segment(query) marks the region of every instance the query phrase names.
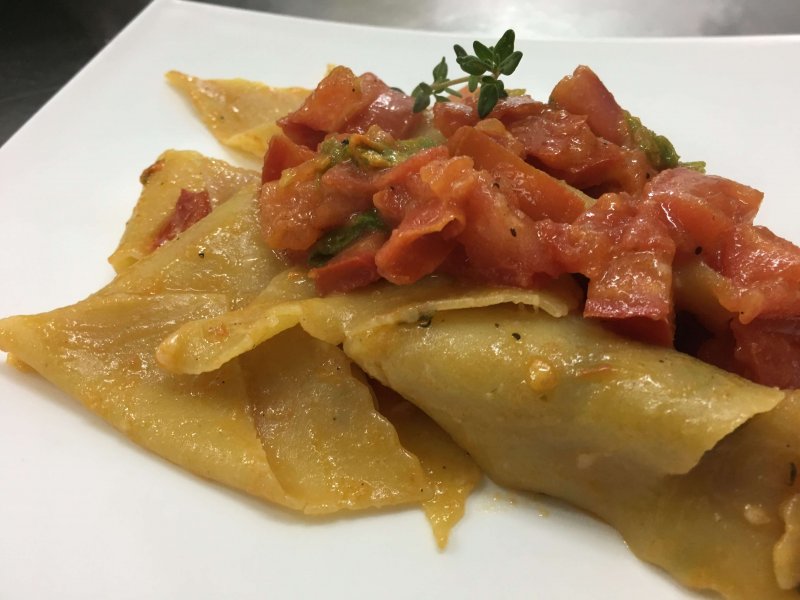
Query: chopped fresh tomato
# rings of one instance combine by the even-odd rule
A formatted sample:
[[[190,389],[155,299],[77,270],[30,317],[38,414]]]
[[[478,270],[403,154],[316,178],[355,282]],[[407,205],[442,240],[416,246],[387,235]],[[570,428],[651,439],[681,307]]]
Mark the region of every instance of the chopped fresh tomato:
[[[734,355],[738,371],[745,376],[761,384],[785,388],[800,388],[800,318],[795,317],[786,319],[757,319],[746,325],[733,321],[732,328],[735,339],[735,351]]]
[[[422,122],[422,115],[413,112],[413,98],[391,88],[370,72],[357,77],[349,68],[338,66],[325,77],[297,110],[279,121],[285,135],[297,143],[314,149],[330,133],[364,133],[375,124],[393,136],[402,139],[409,137]]]
[[[173,239],[211,212],[212,206],[208,192],[204,189],[198,192],[182,189],[181,190],[173,211],[156,234],[153,241],[152,248],[154,249]]]
[[[309,160],[315,156],[315,152],[304,146],[296,143],[285,135],[279,134],[271,138],[266,152],[264,158],[262,170],[262,183],[279,179],[283,171],[288,168],[295,167]]]
[[[465,195],[474,183],[474,172],[471,159],[463,157],[444,161],[433,161],[423,167],[411,186],[403,186],[402,191],[392,190],[389,195],[394,197],[391,201],[384,199],[384,206],[391,206],[390,212],[394,218],[401,211],[402,217],[387,243],[377,254],[376,261],[380,275],[395,284],[409,284],[433,272],[445,260],[456,244],[455,237],[463,231],[465,220],[463,204]]]
[[[731,180],[698,172],[700,165],[682,166],[672,145],[623,109],[593,71],[581,66],[556,86],[547,105],[524,95],[500,99],[486,118],[479,119],[475,94],[433,106],[434,135],[402,140],[421,125],[408,97],[369,74],[358,77],[345,68],[334,69],[298,110],[281,121],[286,136],[275,137],[267,153],[260,201],[263,233],[270,247],[301,253],[313,268],[311,273],[321,294],[352,290],[381,278],[403,285],[437,272],[494,285],[533,288],[550,279],[574,274],[586,287],[583,316],[600,320],[618,332],[651,343],[670,346],[677,338],[682,349],[768,385],[800,387],[800,288],[800,248],[752,223],[763,197],[760,192]],[[686,322],[703,333],[687,344]]]
[[[570,222],[582,213],[590,199],[545,172],[530,165],[488,135],[474,128],[464,127],[455,133],[447,143],[453,156],[464,155],[473,158],[476,168],[488,171],[496,177],[497,187],[506,192],[517,208],[533,219],[550,219],[560,222]]]
[[[362,287],[380,279],[375,259],[376,253],[386,240],[387,236],[386,232],[373,231],[357,241],[324,265],[310,270],[309,275],[315,282],[316,288],[319,294],[324,296],[333,293],[344,293]]]
[[[582,65],[577,67],[571,76],[564,77],[555,87],[551,93],[550,100],[553,105],[563,109],[575,115],[585,115],[589,126],[595,134],[619,146],[626,146],[630,144],[630,139],[624,110],[619,106],[614,97],[595,73],[588,67]]]

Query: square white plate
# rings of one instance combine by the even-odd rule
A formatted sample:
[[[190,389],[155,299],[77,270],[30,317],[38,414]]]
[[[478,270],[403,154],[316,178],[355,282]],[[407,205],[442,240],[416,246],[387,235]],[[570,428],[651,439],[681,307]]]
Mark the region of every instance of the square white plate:
[[[519,495],[487,485],[469,502],[467,518],[455,528],[448,551],[438,553],[421,511],[409,510],[315,521],[293,515],[193,477],[135,446],[40,378],[0,365],[0,598],[297,598],[302,597],[409,598],[413,597],[510,598],[676,599],[696,597],[656,570],[637,561],[609,527],[556,502]],[[112,272],[104,259],[114,248],[139,190],[138,173],[166,148],[193,149],[228,160],[238,159],[215,142],[162,77],[172,68],[205,77],[244,77],[279,85],[313,86],[331,62],[349,65],[357,72],[372,70],[389,83],[409,89],[424,78],[442,55],[452,56],[452,43],[468,44],[474,37],[361,27],[280,17],[171,0],[158,0],[146,10],[0,150],[0,241],[0,316],[43,311],[77,301],[110,280]],[[784,236],[800,242],[800,207],[796,192],[800,37],[722,39],[518,41],[526,56],[511,82],[545,99],[553,84],[580,63],[592,65],[623,104],[652,128],[670,137],[685,160],[706,159],[710,170],[764,190],[768,196],[759,220]]]

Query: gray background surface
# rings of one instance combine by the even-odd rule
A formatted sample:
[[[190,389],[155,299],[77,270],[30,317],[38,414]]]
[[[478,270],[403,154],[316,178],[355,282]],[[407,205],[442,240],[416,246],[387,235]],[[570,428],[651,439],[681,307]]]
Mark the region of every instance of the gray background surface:
[[[296,16],[382,26],[448,31],[465,31],[495,36],[512,26],[519,37],[619,37],[800,34],[800,0],[493,0],[329,0],[217,0],[210,3]],[[4,142],[147,4],[147,0],[0,0],[0,145]]]

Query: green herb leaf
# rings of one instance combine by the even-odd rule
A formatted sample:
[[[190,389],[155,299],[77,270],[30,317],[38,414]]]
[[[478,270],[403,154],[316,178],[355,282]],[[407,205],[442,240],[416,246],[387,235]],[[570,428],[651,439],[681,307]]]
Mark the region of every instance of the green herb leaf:
[[[462,58],[468,55],[467,54],[467,53],[461,45],[455,44],[454,47],[454,51],[456,55],[457,58]]]
[[[473,41],[473,48],[477,57],[482,60],[489,64],[494,62],[493,50],[478,41]]]
[[[481,88],[477,107],[480,118],[485,118],[492,110],[496,104],[499,98],[499,91],[497,86],[484,83]]]
[[[477,76],[470,76],[468,80],[468,89],[470,92],[474,92],[477,88],[479,84],[479,77]]]
[[[480,58],[473,56],[467,56],[462,58],[457,59],[458,64],[461,66],[462,70],[471,75],[481,75],[487,71],[491,70],[491,66],[483,62]]]
[[[386,230],[387,226],[379,215],[378,210],[374,208],[367,211],[354,215],[348,224],[331,231],[324,236],[312,247],[308,260],[309,267],[321,267],[349,246],[369,232]]]
[[[448,68],[445,57],[442,57],[441,61],[433,70],[432,75],[433,73],[434,82],[438,82],[445,81],[447,78]]]
[[[422,94],[418,94],[414,96],[415,99],[413,107],[413,112],[417,113],[421,112],[427,108],[430,104],[430,95]]]
[[[522,58],[522,51],[515,51],[500,62],[499,68],[500,72],[504,75],[510,75],[514,72]]]
[[[503,34],[498,42],[495,46],[495,50],[501,61],[510,56],[514,50],[515,36],[513,29],[509,29]]]

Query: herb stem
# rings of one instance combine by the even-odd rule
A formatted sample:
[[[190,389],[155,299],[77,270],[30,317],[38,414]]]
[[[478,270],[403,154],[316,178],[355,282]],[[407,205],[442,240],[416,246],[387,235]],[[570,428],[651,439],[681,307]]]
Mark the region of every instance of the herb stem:
[[[468,75],[463,77],[449,80],[431,84],[431,89],[437,93],[445,90],[453,85],[457,85],[468,82],[470,78]]]

